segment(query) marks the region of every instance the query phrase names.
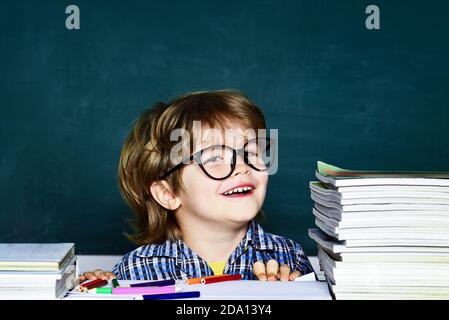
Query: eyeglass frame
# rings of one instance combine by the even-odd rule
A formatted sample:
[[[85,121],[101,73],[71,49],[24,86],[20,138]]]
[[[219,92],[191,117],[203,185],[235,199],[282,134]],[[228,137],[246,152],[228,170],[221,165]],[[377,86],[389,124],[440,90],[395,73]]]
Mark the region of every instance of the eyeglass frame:
[[[181,168],[185,165],[190,164],[191,160],[195,160],[205,174],[212,179],[217,180],[222,180],[226,179],[234,173],[236,167],[237,161],[237,156],[241,155],[245,163],[253,169],[260,172],[268,170],[269,169],[259,169],[249,162],[248,157],[248,152],[245,152],[245,149],[249,142],[260,140],[257,138],[252,139],[247,141],[241,149],[235,149],[226,145],[215,145],[207,147],[196,152],[191,155],[183,160],[178,164],[173,167],[160,176],[159,179],[163,180],[173,173]],[[210,175],[204,167],[200,158],[201,154],[206,150],[218,147],[222,147],[230,149],[233,151],[233,155],[231,163],[231,169],[230,173],[226,176],[222,178],[216,178]],[[270,143],[272,139],[265,137],[265,140],[270,142],[266,145],[271,146]]]

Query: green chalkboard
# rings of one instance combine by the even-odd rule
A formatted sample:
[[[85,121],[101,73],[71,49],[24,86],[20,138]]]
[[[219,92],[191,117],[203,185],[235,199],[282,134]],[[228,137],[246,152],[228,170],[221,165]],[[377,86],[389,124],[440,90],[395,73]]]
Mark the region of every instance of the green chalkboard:
[[[317,159],[343,167],[382,170],[449,170],[449,26],[447,19],[449,4],[443,1],[336,1],[321,0],[263,1],[75,1],[80,9],[80,30],[67,30],[65,9],[72,1],[5,1],[0,2],[0,242],[75,242],[78,254],[122,254],[135,247],[123,235],[131,212],[120,197],[117,186],[116,169],[121,145],[133,121],[143,109],[160,100],[165,100],[189,91],[235,88],[245,91],[264,111],[269,127],[279,129],[280,157],[278,173],[270,178],[264,210],[267,218],[263,224],[266,230],[300,241],[308,254],[315,254],[315,245],[307,236],[307,229],[314,225],[307,182],[313,179]],[[380,7],[380,30],[367,30],[365,9],[370,3]]]

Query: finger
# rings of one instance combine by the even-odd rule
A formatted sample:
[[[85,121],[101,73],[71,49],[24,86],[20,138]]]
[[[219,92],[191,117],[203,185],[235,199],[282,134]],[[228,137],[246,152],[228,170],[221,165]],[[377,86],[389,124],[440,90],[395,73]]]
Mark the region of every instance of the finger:
[[[289,265],[285,264],[282,264],[280,267],[280,280],[283,281],[289,281],[290,269]]]
[[[111,272],[105,272],[105,276],[108,277],[104,280],[108,280],[108,281],[116,278],[115,274],[114,274]]]
[[[104,273],[102,273],[99,277],[99,279],[104,280],[108,280],[109,277]]]
[[[85,278],[85,280],[96,280],[97,278],[93,272],[87,272],[83,274]]]
[[[279,269],[279,265],[277,261],[273,259],[272,259],[267,262],[267,266],[266,266],[268,281],[277,281],[277,276]]]
[[[291,281],[295,281],[294,280],[302,275],[300,271],[295,271],[291,273],[289,277],[290,282]]]
[[[266,281],[267,279],[265,265],[263,262],[257,261],[253,266],[253,272],[257,279],[261,281]]]
[[[79,282],[81,283],[85,281],[86,279],[84,275],[80,275],[79,278]]]
[[[98,278],[101,278],[104,273],[104,271],[100,269],[96,269],[93,271],[94,275]]]

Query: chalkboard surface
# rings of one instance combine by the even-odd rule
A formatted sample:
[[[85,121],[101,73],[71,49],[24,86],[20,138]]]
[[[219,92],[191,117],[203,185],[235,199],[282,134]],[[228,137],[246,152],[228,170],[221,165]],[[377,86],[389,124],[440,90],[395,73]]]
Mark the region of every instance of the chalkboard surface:
[[[0,242],[75,242],[78,254],[122,254],[136,247],[122,236],[128,228],[126,220],[133,215],[118,193],[116,170],[121,145],[133,121],[143,109],[159,100],[165,100],[189,91],[234,88],[242,90],[254,100],[265,113],[269,127],[279,129],[280,160],[278,173],[270,178],[264,210],[267,217],[263,224],[266,230],[289,237],[301,243],[308,254],[316,254],[315,244],[307,237],[307,229],[314,225],[308,182],[313,179],[317,159],[343,167],[379,170],[449,170],[449,26],[447,19],[449,4],[444,1],[333,1],[321,0],[263,1],[75,1],[80,9],[80,30],[67,30],[65,9],[72,1],[15,1],[1,1],[0,8]],[[365,8],[373,2],[380,8],[380,30],[367,30]]]

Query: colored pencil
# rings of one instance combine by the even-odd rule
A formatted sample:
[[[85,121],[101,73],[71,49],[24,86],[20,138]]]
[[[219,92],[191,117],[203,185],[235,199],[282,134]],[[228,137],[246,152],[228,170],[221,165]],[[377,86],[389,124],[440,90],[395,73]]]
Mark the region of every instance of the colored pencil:
[[[176,284],[176,280],[170,279],[169,280],[165,280],[155,281],[150,282],[138,283],[131,284],[128,286],[133,287],[148,287],[155,286],[159,287],[166,286],[174,285]]]
[[[109,282],[106,280],[97,279],[86,283],[81,284],[79,287],[79,291],[83,291],[85,292],[88,290],[106,285]]]
[[[219,276],[215,275],[213,276],[209,276],[194,278],[189,279],[185,280],[185,283],[189,285],[196,284],[200,284],[202,279],[206,279],[210,278],[221,277],[221,275]]]
[[[183,289],[173,286],[167,286],[163,287],[140,287],[134,288],[128,287],[106,288],[96,288],[92,290],[89,290],[89,293],[104,294],[119,294],[138,295],[157,294],[161,294],[176,293],[181,291]]]
[[[213,278],[209,278],[203,279],[201,281],[202,284],[207,284],[220,282],[237,280],[241,280],[243,277],[243,275],[239,274],[234,274],[232,275],[228,275],[218,276]]]
[[[153,300],[158,299],[162,300],[173,299],[194,298],[196,298],[200,297],[200,291],[192,291],[190,292],[184,292],[168,294],[166,294],[144,295],[140,297],[136,297],[133,299],[138,300]]]
[[[112,283],[113,287],[119,287],[120,286],[117,279],[112,279]]]

